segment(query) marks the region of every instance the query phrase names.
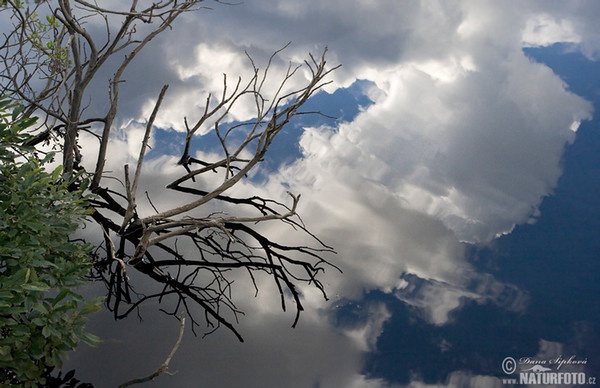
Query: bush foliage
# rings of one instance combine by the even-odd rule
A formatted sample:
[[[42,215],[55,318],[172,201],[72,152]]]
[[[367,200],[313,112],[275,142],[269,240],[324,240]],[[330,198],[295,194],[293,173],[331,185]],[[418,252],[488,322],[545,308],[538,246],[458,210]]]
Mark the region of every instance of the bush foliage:
[[[22,386],[38,386],[44,384],[50,370],[60,367],[67,351],[74,349],[80,341],[93,345],[99,339],[84,330],[86,315],[99,309],[100,300],[86,301],[75,289],[86,282],[85,277],[90,268],[90,245],[69,238],[81,225],[86,215],[86,199],[82,194],[84,187],[69,191],[70,180],[62,176],[60,166],[51,172],[46,168],[53,158],[52,152],[40,158],[33,149],[25,146],[30,137],[25,131],[35,124],[36,119],[21,116],[22,108],[5,98],[0,98],[0,383],[16,383]]]

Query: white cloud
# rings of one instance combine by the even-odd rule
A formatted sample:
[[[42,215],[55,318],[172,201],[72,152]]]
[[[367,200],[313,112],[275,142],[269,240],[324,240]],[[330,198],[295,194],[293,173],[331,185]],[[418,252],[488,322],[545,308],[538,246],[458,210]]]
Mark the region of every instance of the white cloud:
[[[540,203],[543,196],[549,194],[560,174],[559,163],[563,147],[575,138],[571,125],[589,116],[590,104],[565,91],[563,82],[543,66],[530,62],[518,52],[514,57],[495,69],[469,72],[458,81],[437,83],[432,77],[410,66],[383,73],[385,95],[353,122],[341,126],[337,132],[326,128],[307,130],[301,143],[308,158],[300,162],[293,174],[300,183],[299,190],[318,192],[328,186],[343,185],[347,190],[329,194],[340,205],[347,191],[350,202],[357,203],[355,191],[366,197],[367,188],[378,195],[396,197],[398,206],[419,211],[440,220],[461,239],[472,241],[484,241],[511,230],[514,224],[526,221]],[[327,202],[329,198],[318,198],[318,202]]]
[[[527,46],[547,46],[556,43],[580,43],[581,37],[575,31],[574,23],[570,20],[557,20],[549,14],[540,14],[532,17],[527,21],[523,33],[523,43]]]
[[[444,325],[451,320],[450,313],[460,308],[465,300],[471,299],[481,303],[491,302],[504,309],[511,311],[523,312],[529,303],[529,296],[517,287],[507,284],[498,281],[488,274],[473,273],[469,271],[464,271],[465,278],[469,280],[468,288],[457,282],[453,284],[436,280],[419,278],[413,274],[404,274],[401,282],[393,293],[397,298],[408,304],[419,308],[422,312],[422,318],[429,323],[436,325]]]
[[[371,77],[385,94],[353,122],[343,126],[327,140],[334,149],[323,155],[324,149],[313,140],[303,140],[306,154],[326,160],[319,163],[331,166],[346,165],[362,179],[375,180],[403,200],[406,207],[421,211],[440,219],[462,239],[473,241],[488,240],[498,234],[510,231],[515,223],[524,222],[553,187],[560,173],[559,162],[563,147],[574,139],[571,126],[589,117],[591,105],[566,91],[564,83],[546,67],[529,61],[518,46],[492,51],[487,49],[492,42],[483,42],[475,33],[472,39],[458,38],[446,59],[436,53],[431,59],[420,62],[403,62],[393,67],[387,66]],[[461,66],[454,53],[471,50],[465,67]],[[309,132],[305,137],[321,136]],[[507,38],[503,35],[499,40],[503,43]],[[446,35],[458,34],[449,30]]]
[[[579,50],[590,59],[597,61],[600,57],[600,32],[597,27],[597,20],[600,13],[600,4],[593,1],[577,0],[569,2],[532,2],[530,5],[532,13],[529,18],[523,31],[523,40],[526,45],[539,46],[547,46],[556,43],[573,43],[572,49]]]

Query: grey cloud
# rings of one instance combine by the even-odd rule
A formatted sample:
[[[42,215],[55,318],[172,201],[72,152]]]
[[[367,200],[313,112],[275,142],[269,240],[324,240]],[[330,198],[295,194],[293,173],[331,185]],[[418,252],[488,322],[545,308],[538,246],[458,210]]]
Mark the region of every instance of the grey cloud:
[[[266,300],[254,301],[255,308],[248,311],[248,317],[242,318],[240,326],[245,338],[245,343],[241,343],[229,332],[221,330],[205,338],[194,337],[190,330],[189,321],[182,345],[171,362],[169,370],[177,373],[171,376],[163,375],[151,382],[148,386],[173,387],[187,386],[218,387],[261,387],[270,386],[304,387],[316,385],[326,386],[365,387],[372,383],[359,374],[363,349],[362,334],[345,333],[328,324],[327,316],[317,310],[313,310],[304,315],[299,326],[295,329],[290,328],[291,321],[289,316],[257,309],[255,304]],[[77,377],[85,381],[93,381],[96,387],[113,387],[130,379],[148,375],[161,365],[174,343],[177,335],[179,322],[156,311],[158,306],[148,305],[141,311],[144,321],[140,322],[134,317],[124,321],[113,321],[107,313],[94,316],[89,327],[90,331],[103,333],[104,342],[97,348],[80,347],[67,363],[66,368],[77,368]],[[377,314],[385,314],[374,310],[371,316],[371,321],[378,321]],[[364,330],[369,334],[368,323]]]

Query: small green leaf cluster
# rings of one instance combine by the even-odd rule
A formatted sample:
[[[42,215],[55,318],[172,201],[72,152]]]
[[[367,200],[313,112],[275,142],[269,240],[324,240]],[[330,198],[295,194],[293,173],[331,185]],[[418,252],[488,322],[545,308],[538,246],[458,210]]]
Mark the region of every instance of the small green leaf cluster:
[[[35,11],[37,4],[42,2],[38,0],[34,2],[33,10],[30,9],[29,1],[16,0],[8,7],[18,9],[22,19],[19,27],[24,29],[26,40],[20,43],[25,47],[25,42],[29,43],[35,51],[40,64],[45,64],[53,72],[60,72],[65,70],[71,66],[70,53],[69,48],[65,43],[64,47],[61,43],[65,37],[64,28],[56,17],[52,14],[47,15],[43,18]],[[0,0],[0,8],[7,6],[6,2]]]
[[[75,191],[67,189],[74,179],[82,181],[81,177],[64,178],[59,167],[50,172],[44,168],[53,155],[38,158],[33,150],[21,145],[30,137],[23,131],[35,123],[35,119],[21,116],[23,109],[0,97],[0,383],[17,383],[21,386],[39,386],[44,384],[44,376],[48,370],[61,366],[66,352],[74,349],[80,341],[90,344],[98,343],[97,337],[85,331],[86,315],[100,309],[100,300],[86,301],[75,289],[88,281],[84,278],[91,266],[90,245],[69,238],[82,224],[86,214],[86,197],[81,193],[85,187]]]
[[[40,19],[38,14],[34,12],[30,16],[30,30],[28,38],[33,47],[48,58],[52,67],[58,70],[65,69],[71,65],[68,47],[61,46],[57,38],[60,25],[54,15],[47,15],[44,22]]]

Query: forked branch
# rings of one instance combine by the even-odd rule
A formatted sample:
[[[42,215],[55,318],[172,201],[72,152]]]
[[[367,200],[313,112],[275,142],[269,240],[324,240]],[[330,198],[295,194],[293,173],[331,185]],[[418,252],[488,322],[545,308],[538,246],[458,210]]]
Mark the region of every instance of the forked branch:
[[[117,318],[127,316],[142,302],[152,299],[163,301],[171,298],[174,304],[169,314],[178,315],[182,310],[190,316],[193,331],[200,323],[188,303],[192,302],[204,309],[204,319],[209,333],[221,326],[229,328],[241,341],[242,337],[233,324],[241,313],[237,308],[232,297],[234,279],[247,274],[258,293],[257,274],[267,274],[276,285],[283,310],[291,297],[296,310],[294,327],[303,308],[300,285],[307,284],[320,290],[326,299],[326,290],[317,277],[327,267],[334,267],[323,256],[335,252],[310,232],[297,214],[300,195],[289,193],[289,203],[259,196],[237,197],[226,193],[247,176],[264,159],[273,140],[297,113],[302,105],[328,82],[326,78],[335,68],[326,68],[325,50],[318,61],[312,56],[304,64],[309,70],[310,77],[304,86],[295,89],[290,86],[300,74],[298,65],[290,65],[278,88],[269,96],[264,89],[273,58],[269,59],[264,71],[260,71],[252,59],[253,76],[249,82],[242,83],[240,79],[229,89],[225,76],[221,99],[215,102],[208,96],[200,118],[191,123],[184,119],[187,134],[179,164],[184,167],[184,174],[167,185],[168,189],[191,195],[189,200],[168,209],[145,215],[137,214],[135,190],[148,140],[150,121],[143,141],[133,184],[127,172],[125,179],[127,205],[115,206],[118,201],[105,189],[95,189],[103,200],[94,205],[100,210],[110,208],[115,213],[123,216],[120,229],[112,229],[118,242],[117,258],[160,285],[161,291],[149,294],[135,294],[130,278],[118,272],[120,267],[111,263],[115,258],[99,257],[96,265],[104,271],[110,267],[112,276],[104,277],[111,295],[109,306]],[[215,159],[203,159],[200,152],[193,156],[192,140],[201,127],[212,128],[220,143],[220,153]],[[304,232],[308,240],[307,245],[287,245],[283,242],[274,241],[260,225],[268,222],[279,222],[295,231]],[[255,118],[240,124],[231,124],[231,112],[249,96],[255,107]],[[209,203],[221,204],[222,210],[205,214],[199,210]],[[160,97],[155,108],[155,114],[160,105]]]
[[[120,98],[126,70],[155,37],[169,29],[183,13],[202,8],[203,0],[159,0],[144,3],[132,0],[118,9],[110,9],[96,1],[62,0],[55,2],[38,2],[30,9],[21,9],[15,0],[6,0],[14,27],[0,44],[0,94],[10,94],[27,105],[27,112],[44,115],[39,136],[31,141],[32,146],[50,142],[63,152],[63,174],[81,171],[81,180],[90,179],[92,219],[98,226],[98,239],[103,241],[95,251],[93,276],[107,284],[107,306],[117,319],[126,317],[146,301],[155,300],[168,306],[163,310],[172,315],[187,314],[193,331],[203,320],[209,333],[221,326],[227,327],[241,340],[234,324],[242,313],[234,304],[235,287],[241,278],[249,280],[256,294],[265,278],[275,283],[284,311],[291,300],[296,309],[295,326],[302,308],[302,284],[316,287],[327,297],[319,276],[326,267],[334,267],[325,260],[334,250],[309,231],[297,212],[300,195],[291,193],[285,198],[270,198],[265,195],[236,195],[232,189],[247,180],[265,158],[274,140],[300,111],[302,106],[331,80],[327,78],[337,67],[327,67],[325,49],[320,57],[310,55],[304,63],[289,63],[275,82],[277,60],[287,45],[268,58],[263,68],[248,54],[249,79],[223,77],[223,91],[207,97],[196,121],[183,118],[186,134],[179,161],[181,174],[174,177],[165,189],[186,196],[184,200],[156,207],[149,199],[154,196],[166,197],[161,193],[146,193],[153,211],[144,213],[137,195],[143,176],[143,167],[152,131],[168,88],[163,86],[147,124],[134,171],[126,164],[123,176],[107,171],[106,161],[114,144],[114,123],[121,103]],[[292,232],[302,233],[305,238],[294,244],[276,240],[265,224],[288,228]],[[112,75],[104,82],[108,96],[106,101],[93,101],[90,84],[105,72]],[[207,131],[218,141],[209,154],[194,148],[194,140]],[[78,141],[85,131],[98,140],[97,149],[82,149]],[[252,119],[235,121],[234,113],[241,107],[253,109]],[[97,155],[94,168],[87,171],[81,162],[83,154]],[[104,27],[104,37],[85,28],[93,23]],[[40,23],[39,15],[48,15],[48,24]]]

